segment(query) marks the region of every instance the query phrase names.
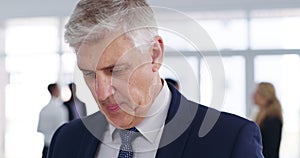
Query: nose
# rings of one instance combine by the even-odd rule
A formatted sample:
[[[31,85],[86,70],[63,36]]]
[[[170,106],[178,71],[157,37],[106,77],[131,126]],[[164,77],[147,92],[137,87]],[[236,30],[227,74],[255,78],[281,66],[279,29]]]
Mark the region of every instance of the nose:
[[[96,89],[97,97],[99,98],[97,98],[100,102],[104,102],[106,100],[111,96],[114,94],[115,90],[113,86],[112,85],[112,77],[105,74],[101,74],[97,73],[96,76]]]

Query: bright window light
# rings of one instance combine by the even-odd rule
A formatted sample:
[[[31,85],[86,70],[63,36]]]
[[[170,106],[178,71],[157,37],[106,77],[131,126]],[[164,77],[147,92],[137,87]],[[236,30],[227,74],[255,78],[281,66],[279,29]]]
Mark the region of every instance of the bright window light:
[[[58,50],[58,42],[59,44],[58,37],[58,21],[54,18],[31,18],[29,19],[16,19],[7,21],[6,26],[6,30],[5,34],[6,38],[5,43],[5,50],[7,54],[26,54],[39,53],[37,54],[46,53],[56,53]]]

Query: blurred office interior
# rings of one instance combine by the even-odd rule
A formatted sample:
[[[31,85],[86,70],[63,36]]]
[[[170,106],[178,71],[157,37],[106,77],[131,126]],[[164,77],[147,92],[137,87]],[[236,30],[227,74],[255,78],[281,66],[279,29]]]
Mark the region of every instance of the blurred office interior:
[[[196,34],[195,29],[191,29],[186,21],[175,14],[180,14],[192,19],[191,23],[196,22],[209,35],[219,53],[209,50],[204,53],[193,46],[193,41],[183,36],[186,34],[179,34],[171,30],[161,28],[160,32],[166,45],[165,64],[161,71],[162,77],[170,77],[179,80],[181,86],[180,91],[190,99],[215,108],[242,116],[250,119],[256,109],[251,98],[257,82],[266,81],[274,84],[283,108],[284,122],[280,153],[281,158],[300,158],[300,151],[300,32],[300,0],[270,0],[266,1],[256,0],[168,0],[148,0],[151,5],[164,8],[170,12],[161,11],[155,15],[161,19],[161,25],[171,25],[177,29],[188,34]],[[42,1],[36,0],[19,1],[15,0],[0,0],[0,6],[0,154],[0,158],[40,157],[43,146],[43,136],[37,132],[37,127],[39,111],[46,105],[50,97],[46,89],[47,84],[58,81],[62,86],[62,98],[67,99],[70,95],[66,85],[74,80],[83,81],[75,76],[76,66],[76,58],[74,53],[63,40],[64,26],[77,0],[46,0]],[[212,71],[217,71],[209,63],[221,63],[224,75],[216,73],[217,76],[212,76]],[[98,108],[93,105],[87,105],[88,113],[92,113]],[[213,104],[215,96],[222,97],[222,102],[217,105]],[[85,102],[89,102],[85,97],[81,96]]]

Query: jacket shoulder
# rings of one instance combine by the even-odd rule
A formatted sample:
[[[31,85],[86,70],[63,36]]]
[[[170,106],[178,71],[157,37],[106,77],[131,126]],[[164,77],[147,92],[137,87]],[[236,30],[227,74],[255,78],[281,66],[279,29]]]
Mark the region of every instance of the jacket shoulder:
[[[198,106],[198,110],[196,115],[192,122],[191,127],[190,135],[193,135],[193,141],[192,146],[196,145],[204,149],[207,154],[213,157],[262,157],[262,153],[261,136],[260,131],[258,127],[254,122],[242,117],[232,114],[226,112],[222,112],[213,108],[202,105],[195,103],[190,104],[194,106]],[[189,151],[192,153],[197,151]]]
[[[87,129],[85,124],[84,121],[86,119],[77,119],[63,125],[58,128],[55,133],[51,141],[51,142],[48,154],[48,158],[55,158],[74,157],[78,157],[78,155],[82,155],[84,158],[83,154],[93,154],[96,151],[99,140]],[[87,153],[87,151],[90,151],[90,153]]]
[[[208,107],[204,105],[196,103],[189,101],[191,105],[196,106],[198,107],[197,116],[196,114],[196,119],[194,119],[194,121],[199,122],[203,124],[205,124],[205,122],[212,123],[217,126],[219,125],[222,126],[227,127],[227,129],[231,129],[240,128],[245,125],[248,124],[253,124],[254,122],[242,117],[231,113],[225,112],[220,111],[214,108]]]

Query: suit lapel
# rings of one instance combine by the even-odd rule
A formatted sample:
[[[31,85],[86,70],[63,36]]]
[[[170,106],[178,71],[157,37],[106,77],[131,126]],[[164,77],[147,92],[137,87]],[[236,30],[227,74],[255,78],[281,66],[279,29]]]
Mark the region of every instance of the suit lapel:
[[[82,155],[78,157],[90,158],[94,158],[96,154],[98,147],[101,143],[100,140],[102,140],[102,138],[108,124],[108,123],[105,117],[102,113],[98,111],[89,117],[82,119],[82,121],[87,130],[88,134],[84,135],[82,139],[82,141],[80,145],[82,147],[78,148],[82,151],[78,152],[83,154]]]
[[[189,125],[190,125],[193,119],[196,114],[198,107],[199,106],[196,106],[190,102],[179,93],[173,86],[169,85],[170,91],[171,89],[172,97],[170,107],[168,111],[164,129],[160,143],[159,148],[156,155],[156,158],[172,157],[173,158],[180,158],[184,151],[185,145],[188,140],[188,136],[191,129]]]
[[[80,157],[89,158],[94,158],[96,154],[100,141],[94,137],[90,135],[86,138],[83,139],[86,139],[82,142],[80,150],[81,150],[82,156],[78,156]]]
[[[184,151],[185,145],[188,140],[188,136],[190,131],[190,125],[196,113],[198,107],[191,103],[178,92],[173,86],[169,85],[172,95],[170,106],[167,116],[163,133],[160,142],[159,148],[156,155],[156,158],[166,158],[164,157],[180,158]],[[90,158],[94,158],[98,148],[98,146],[102,143],[98,140],[101,140],[108,124],[108,123],[104,115],[100,112],[96,112],[96,113],[87,118],[81,119],[86,128],[88,133],[83,137],[79,148],[82,154],[78,157]]]

